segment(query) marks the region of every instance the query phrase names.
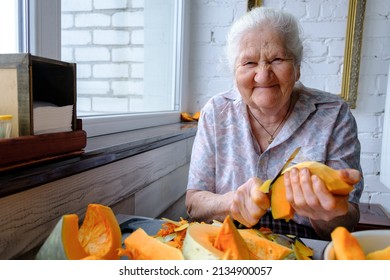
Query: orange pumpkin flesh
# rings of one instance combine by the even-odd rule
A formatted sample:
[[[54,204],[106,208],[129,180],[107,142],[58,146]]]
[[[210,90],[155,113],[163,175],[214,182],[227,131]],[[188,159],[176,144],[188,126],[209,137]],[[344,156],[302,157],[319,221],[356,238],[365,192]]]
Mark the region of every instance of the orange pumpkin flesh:
[[[107,259],[119,259],[117,253],[117,249],[121,247],[122,241],[122,236],[120,228],[114,214],[110,208],[99,204],[89,204],[83,223],[79,230],[78,238],[81,245],[84,248],[88,255],[94,255],[100,258]]]
[[[271,191],[271,209],[272,215],[274,219],[285,219],[287,222],[293,218],[295,212],[290,203],[287,201],[286,196],[286,189],[284,183],[280,182],[284,179],[283,177],[279,177],[275,183],[273,185]]]
[[[242,229],[238,230],[240,234],[245,241],[251,255],[251,259],[264,260],[281,260],[288,256],[293,251],[287,247],[262,237],[257,234],[255,230],[251,229]]]
[[[245,259],[258,260],[262,259],[277,260],[286,258],[292,251],[291,249],[258,235],[256,231],[251,229],[237,229],[229,217],[227,217],[221,227],[209,224],[198,224],[194,223],[189,225],[183,246],[183,254],[186,259],[219,259],[223,260],[232,259]]]
[[[137,260],[182,260],[184,259],[183,255],[179,249],[175,248],[164,243],[153,237],[148,235],[142,228],[138,228],[138,229],[129,235],[124,241],[126,249],[121,252],[122,255],[127,255],[130,259]]]
[[[119,225],[110,207],[97,204],[90,204],[87,209],[85,217],[82,225],[79,229],[78,216],[74,214],[63,215],[54,228],[38,252],[36,259],[48,260],[49,259],[67,259],[76,260],[89,258],[104,259],[120,259],[116,251],[122,246],[122,236]]]
[[[183,244],[182,248],[182,252],[185,258],[190,260],[221,259],[224,257],[224,253],[220,250],[214,247],[213,245],[221,227],[215,225],[200,223],[194,223],[189,225]],[[226,258],[230,257],[227,254],[225,257]]]
[[[358,241],[346,228],[339,226],[334,229],[331,234],[332,243],[333,243],[334,252],[336,259],[341,260],[365,260],[365,254],[362,249]]]
[[[78,215],[74,214],[63,215],[62,230],[62,240],[65,253],[68,259],[73,260],[77,260],[82,259],[87,257],[88,255],[84,248],[81,245],[77,237],[79,232]]]
[[[224,252],[229,251],[228,258],[234,260],[249,260],[250,258],[248,249],[246,244],[242,237],[233,223],[229,216],[227,216],[224,221],[214,242],[213,246],[218,249]]]
[[[372,252],[367,254],[366,257],[367,260],[390,260],[390,246],[387,247],[381,250],[374,251]]]

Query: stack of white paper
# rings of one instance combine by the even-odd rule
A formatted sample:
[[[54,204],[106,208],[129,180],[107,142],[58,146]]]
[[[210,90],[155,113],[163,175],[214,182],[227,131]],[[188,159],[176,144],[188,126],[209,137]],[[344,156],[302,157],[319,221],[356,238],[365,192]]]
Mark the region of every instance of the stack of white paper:
[[[54,104],[45,102],[35,101],[33,103],[33,115],[34,131],[34,135],[48,133],[61,132],[72,131],[72,123],[73,109],[73,105],[63,106],[58,106]]]

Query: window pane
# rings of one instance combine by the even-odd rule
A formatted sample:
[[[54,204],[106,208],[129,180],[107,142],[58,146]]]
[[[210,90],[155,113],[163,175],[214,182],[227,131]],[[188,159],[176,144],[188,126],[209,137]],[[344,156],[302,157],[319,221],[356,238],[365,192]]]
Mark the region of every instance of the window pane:
[[[0,30],[1,38],[0,49],[0,53],[18,53],[18,19],[17,8],[18,0],[8,0],[6,1],[0,1]]]
[[[177,0],[114,0],[110,1],[102,0],[87,1],[71,0],[62,0],[62,33],[61,37],[62,45],[62,60],[77,63],[77,112],[79,116],[148,112],[171,111],[175,109],[175,88],[174,84],[176,31],[176,6]]]

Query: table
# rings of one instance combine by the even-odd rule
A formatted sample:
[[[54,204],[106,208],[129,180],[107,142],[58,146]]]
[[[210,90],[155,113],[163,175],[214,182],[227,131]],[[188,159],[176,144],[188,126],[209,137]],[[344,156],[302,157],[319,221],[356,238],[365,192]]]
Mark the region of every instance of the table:
[[[323,260],[323,255],[325,248],[329,243],[329,241],[317,240],[313,239],[301,238],[301,239],[305,244],[307,246],[313,249],[314,251],[313,261],[314,260]]]
[[[124,239],[130,234],[138,228],[141,227],[147,234],[151,235],[155,235],[165,221],[164,220],[156,219],[140,216],[124,215],[120,214],[116,216],[121,228]],[[305,244],[305,245],[313,249],[314,253],[313,260],[319,260],[323,259],[323,253],[325,248],[329,242],[327,241],[304,238],[300,238]]]

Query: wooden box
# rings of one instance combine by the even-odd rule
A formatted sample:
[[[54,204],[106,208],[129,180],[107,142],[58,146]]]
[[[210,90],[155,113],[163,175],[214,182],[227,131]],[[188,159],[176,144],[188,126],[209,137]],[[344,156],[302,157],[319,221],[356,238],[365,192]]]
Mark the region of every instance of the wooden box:
[[[86,145],[87,133],[81,129],[81,120],[77,120],[76,111],[76,64],[25,54],[0,54],[0,115],[13,115],[11,139],[0,139],[0,172],[18,167],[29,165],[46,161],[81,154]],[[50,104],[43,111],[39,109],[40,115],[34,107],[37,103],[42,104]],[[51,129],[45,129],[36,130],[37,126]],[[63,114],[62,108],[66,108],[66,114]],[[66,126],[56,126],[66,122]],[[37,122],[38,118],[42,123]]]
[[[34,135],[34,119],[33,108],[34,102],[41,102],[50,103],[59,106],[73,106],[73,110],[70,122],[72,130],[76,130],[76,64],[35,56],[28,53],[22,53],[20,54],[0,54],[0,115],[13,115],[13,120],[12,137]]]

